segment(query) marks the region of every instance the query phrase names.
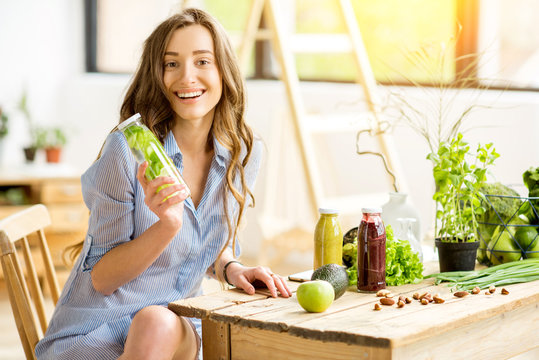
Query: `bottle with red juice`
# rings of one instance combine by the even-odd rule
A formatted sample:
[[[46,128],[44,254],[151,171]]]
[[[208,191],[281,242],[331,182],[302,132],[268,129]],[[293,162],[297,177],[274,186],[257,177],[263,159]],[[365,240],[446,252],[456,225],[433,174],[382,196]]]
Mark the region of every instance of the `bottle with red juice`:
[[[363,216],[358,229],[357,266],[357,289],[361,292],[375,292],[386,287],[385,276],[386,240],[386,234],[384,225],[381,216],[382,208],[362,208]]]

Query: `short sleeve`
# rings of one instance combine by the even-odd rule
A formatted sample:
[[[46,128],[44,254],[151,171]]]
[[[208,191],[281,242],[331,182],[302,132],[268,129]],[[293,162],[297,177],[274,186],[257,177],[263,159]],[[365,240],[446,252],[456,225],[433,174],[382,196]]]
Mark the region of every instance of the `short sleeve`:
[[[134,231],[134,213],[135,194],[137,183],[136,175],[137,164],[131,153],[124,136],[119,132],[115,132],[108,135],[100,157],[82,176],[81,181],[84,200],[90,211],[88,237],[92,239],[91,245],[83,262],[83,267],[86,271],[91,270],[104,254],[116,246],[131,239]]]

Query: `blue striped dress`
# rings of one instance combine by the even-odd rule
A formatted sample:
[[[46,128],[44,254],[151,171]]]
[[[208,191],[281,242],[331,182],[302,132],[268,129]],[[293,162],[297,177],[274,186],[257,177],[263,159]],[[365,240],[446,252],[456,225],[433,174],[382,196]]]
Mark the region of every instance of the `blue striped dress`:
[[[183,225],[180,231],[154,263],[138,277],[122,286],[109,296],[102,295],[93,288],[90,275],[93,267],[107,251],[118,245],[136,238],[159,219],[144,203],[144,193],[136,177],[138,166],[128,147],[125,137],[118,131],[108,135],[101,157],[82,175],[81,179],[85,203],[90,211],[89,225],[82,251],[64,287],[44,338],[37,344],[36,354],[39,359],[64,359],[68,360],[115,359],[121,354],[132,319],[139,310],[150,305],[166,305],[174,300],[201,295],[201,283],[207,271],[215,261],[227,238],[228,233],[222,199],[226,167],[230,159],[230,152],[214,139],[214,154],[203,195],[197,209],[189,197],[185,202]],[[245,173],[248,187],[252,189],[259,167],[262,154],[261,141],[257,140]],[[164,149],[179,169],[183,172],[182,155],[173,135],[169,133],[165,140]],[[196,326],[200,335],[200,320],[192,319]],[[237,206],[230,200],[233,211],[237,214]]]

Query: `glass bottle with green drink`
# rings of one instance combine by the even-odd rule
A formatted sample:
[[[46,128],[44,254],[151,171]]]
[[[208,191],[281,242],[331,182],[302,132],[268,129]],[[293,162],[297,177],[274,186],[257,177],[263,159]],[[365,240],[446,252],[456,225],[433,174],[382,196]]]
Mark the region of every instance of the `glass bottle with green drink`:
[[[342,256],[343,236],[341,226],[338,219],[338,211],[334,209],[324,208],[319,208],[320,218],[315,228],[314,241],[314,261],[313,268],[316,269],[323,265],[331,263],[342,265]]]
[[[137,162],[140,164],[147,160],[149,166],[146,170],[145,175],[148,180],[152,180],[160,176],[172,177],[177,183],[186,185],[183,191],[190,195],[190,191],[185,183],[179,171],[165,151],[162,145],[155,135],[140,121],[141,115],[137,113],[119,124],[117,128],[125,135],[128,144]],[[158,188],[157,192],[166,187],[170,186],[169,183]]]

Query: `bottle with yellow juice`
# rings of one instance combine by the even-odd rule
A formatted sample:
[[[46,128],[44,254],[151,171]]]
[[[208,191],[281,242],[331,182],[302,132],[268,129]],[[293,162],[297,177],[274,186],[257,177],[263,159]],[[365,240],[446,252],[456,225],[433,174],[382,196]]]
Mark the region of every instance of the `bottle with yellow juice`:
[[[342,256],[343,236],[341,226],[338,219],[338,210],[327,208],[319,208],[320,218],[316,226],[314,236],[314,258],[313,267],[315,270],[323,265],[333,263],[340,265],[342,265]]]

